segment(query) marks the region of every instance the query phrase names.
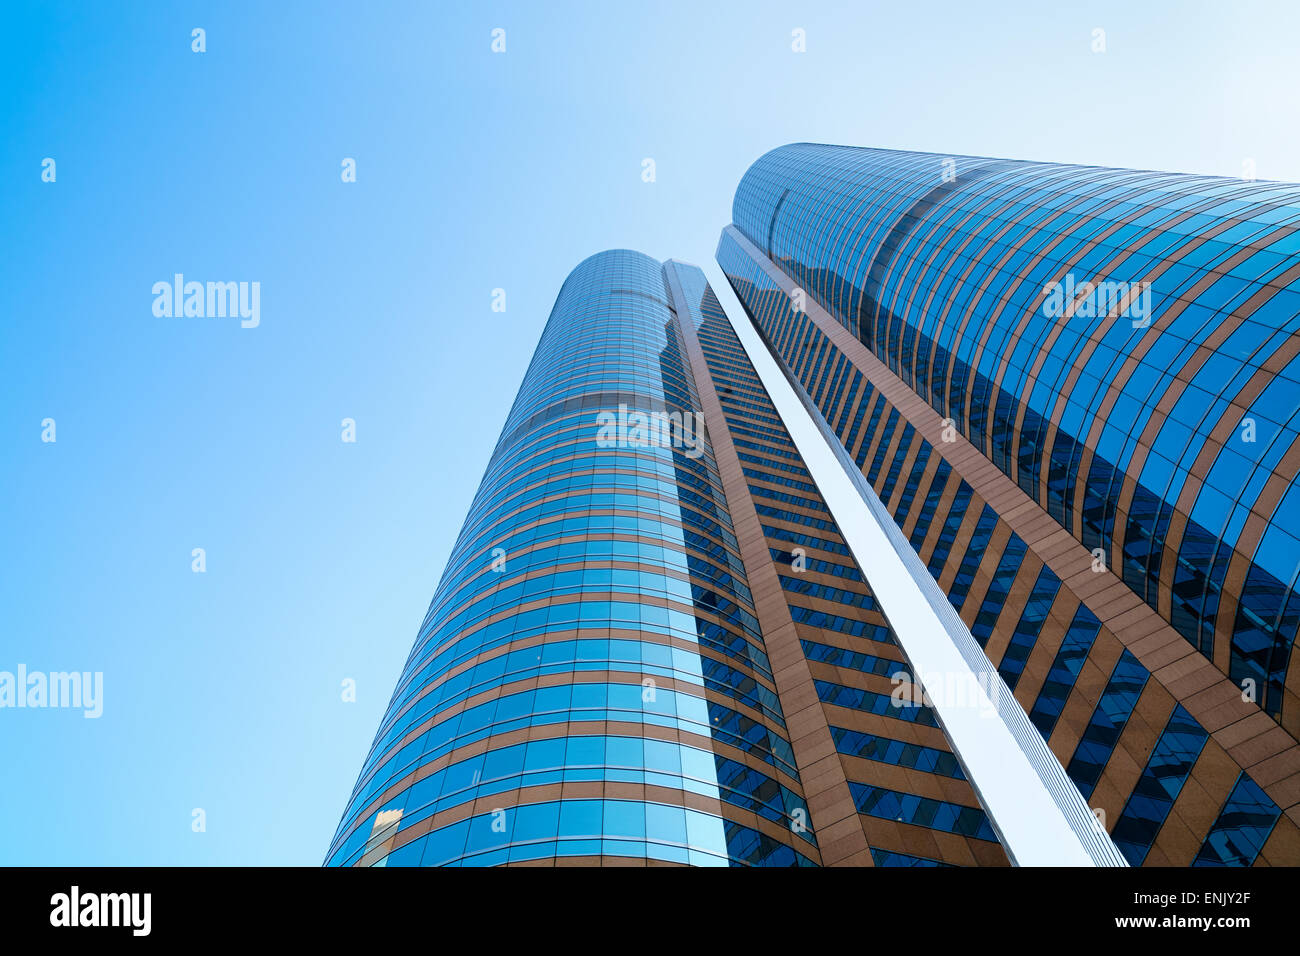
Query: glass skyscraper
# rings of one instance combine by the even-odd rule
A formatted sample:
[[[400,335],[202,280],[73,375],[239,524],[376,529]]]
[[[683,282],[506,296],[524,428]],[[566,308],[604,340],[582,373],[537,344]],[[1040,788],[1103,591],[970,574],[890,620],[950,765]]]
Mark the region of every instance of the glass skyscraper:
[[[739,186],[717,256],[746,311],[828,435],[884,505],[1038,729],[1131,864],[1214,865],[1300,863],[1300,675],[1292,664],[1300,605],[1300,482],[1300,186],[1282,183],[807,144],[777,148],[752,166]]]
[[[329,852],[335,865],[485,865],[509,863],[661,862],[699,865],[1006,864],[1007,857],[930,708],[891,706],[892,678],[908,667],[865,581],[700,269],[619,249],[593,256],[574,269],[560,293]]]
[[[610,251],[579,264],[563,286],[329,853],[332,864],[491,864],[542,859],[652,858],[682,863],[807,863],[818,854],[811,830],[790,823],[807,815],[777,699],[770,689],[770,666],[712,451],[697,424],[698,392],[659,262],[632,251]],[[392,820],[382,832],[373,832],[378,813]]]
[[[328,865],[598,864],[972,866],[1054,861],[1106,865],[1235,865],[1300,863],[1300,704],[1289,659],[1300,609],[1295,580],[1300,351],[1300,187],[1179,175],[798,144],[767,153],[742,179],[718,261],[747,315],[858,490],[846,511],[808,466],[701,270],[619,249],[587,258],[565,281],[327,855]],[[982,687],[980,720],[939,692],[945,677],[971,678]],[[863,528],[879,530],[882,548],[864,547]],[[1020,818],[1046,819],[1040,840]]]

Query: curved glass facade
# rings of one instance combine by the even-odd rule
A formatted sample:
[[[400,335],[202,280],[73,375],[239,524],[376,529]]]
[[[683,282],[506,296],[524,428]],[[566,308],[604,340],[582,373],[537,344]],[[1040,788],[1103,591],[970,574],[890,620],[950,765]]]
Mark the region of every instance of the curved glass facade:
[[[329,865],[478,865],[563,859],[596,862],[618,859],[705,865],[811,865],[821,861],[714,458],[698,415],[698,395],[660,263],[639,253],[618,249],[585,259],[565,281],[329,851]]]
[[[798,144],[764,155],[743,178],[717,257],[741,304],[804,404],[880,517],[893,516],[889,537],[1001,689],[1024,709],[1009,708],[1099,839],[1134,865],[1293,865],[1300,853],[1297,670],[1288,666],[1299,619],[1296,474],[1300,469],[1300,187],[1179,175]],[[905,613],[891,624],[866,575],[890,572],[853,551],[781,416],[701,270],[616,249],[589,257],[565,280],[329,849],[327,865],[589,864],[987,866],[1017,861],[1007,829],[1019,796],[999,804],[984,785],[999,774],[962,756],[981,736],[955,734],[945,704],[918,697],[917,627]]]
[[[1289,730],[1300,726],[1294,669],[1289,668],[1300,615],[1300,266],[1300,185],[1211,177],[797,143],[768,153],[750,168],[736,192],[733,214],[737,229],[1078,540],[1101,556],[1129,588]],[[744,273],[738,259],[726,261],[726,239],[719,254],[729,274]]]

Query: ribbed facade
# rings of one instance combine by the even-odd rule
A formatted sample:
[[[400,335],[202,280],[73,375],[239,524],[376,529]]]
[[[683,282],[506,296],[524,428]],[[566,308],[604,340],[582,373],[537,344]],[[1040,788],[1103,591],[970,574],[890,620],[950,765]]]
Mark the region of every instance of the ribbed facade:
[[[636,252],[611,250],[583,261],[564,283],[327,857],[332,865],[491,865],[521,862],[661,862],[702,865],[810,865],[821,860],[712,451],[696,420],[699,398],[660,263]]]
[[[717,257],[748,313],[789,376],[806,394],[881,499],[1043,736],[1132,864],[1300,864],[1299,677],[1291,663],[1300,609],[1295,582],[1300,559],[1300,360],[1300,186],[1171,174],[802,144],[767,153],[744,176]]]
[[[564,284],[326,858],[327,865],[675,864],[706,865],[1006,865],[1008,857],[931,708],[896,689],[914,680],[902,650],[804,463],[700,269],[623,250],[597,254],[579,265]]]

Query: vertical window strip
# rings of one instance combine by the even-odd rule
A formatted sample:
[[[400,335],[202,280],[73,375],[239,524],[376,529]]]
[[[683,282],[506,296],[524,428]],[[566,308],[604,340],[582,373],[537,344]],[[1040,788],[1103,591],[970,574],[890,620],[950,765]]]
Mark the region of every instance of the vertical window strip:
[[[1060,579],[1045,565],[1041,570],[1030,595],[1029,599],[998,667],[998,671],[1010,689],[1014,691],[1028,658],[1036,643],[1060,587]]]
[[[1204,746],[1208,734],[1181,705],[1177,705],[1159,738],[1135,787],[1112,832],[1113,840],[1132,866],[1142,865]]]
[[[1226,802],[1192,864],[1196,867],[1223,866],[1252,866],[1281,815],[1280,809],[1244,771],[1239,776]]]
[[[1073,689],[1083,665],[1100,630],[1100,622],[1085,605],[1080,605],[1030,712],[1030,720],[1046,740],[1050,738],[1066,700]]]
[[[1149,676],[1148,672],[1131,652],[1125,649],[1116,665],[1070,762],[1066,771],[1086,799],[1090,798],[1109,760]]]

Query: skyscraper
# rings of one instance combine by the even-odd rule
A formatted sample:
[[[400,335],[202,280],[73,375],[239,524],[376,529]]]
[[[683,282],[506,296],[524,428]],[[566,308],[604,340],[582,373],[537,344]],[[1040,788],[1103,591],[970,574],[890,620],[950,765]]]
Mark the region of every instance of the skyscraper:
[[[1300,864],[1300,675],[1292,665],[1300,604],[1296,586],[1300,546],[1300,187],[1289,184],[799,143],[767,153],[744,175],[718,249],[719,262],[761,336],[869,498],[874,495],[940,588],[1130,863],[1176,865]]]
[[[697,382],[660,263],[634,251],[609,251],[583,261],[565,281],[339,828],[327,862],[394,865],[624,860],[698,864],[804,865],[821,861],[754,604],[712,447],[700,423]],[[380,844],[370,836],[375,820],[395,816]]]
[[[747,317],[814,422],[794,435],[699,268],[619,249],[587,258],[565,280],[326,858],[329,865],[604,864],[966,866],[1021,864],[1243,865],[1300,863],[1300,757],[1295,674],[1287,669],[1300,611],[1296,597],[1300,386],[1300,187],[1179,175],[798,144],[764,155],[742,179],[717,258]]]
[[[701,271],[622,250],[595,255],[574,269],[560,293],[329,851],[329,865],[404,865],[655,862],[708,865],[1005,865],[1009,856],[926,699],[896,694],[911,681],[906,657]]]

